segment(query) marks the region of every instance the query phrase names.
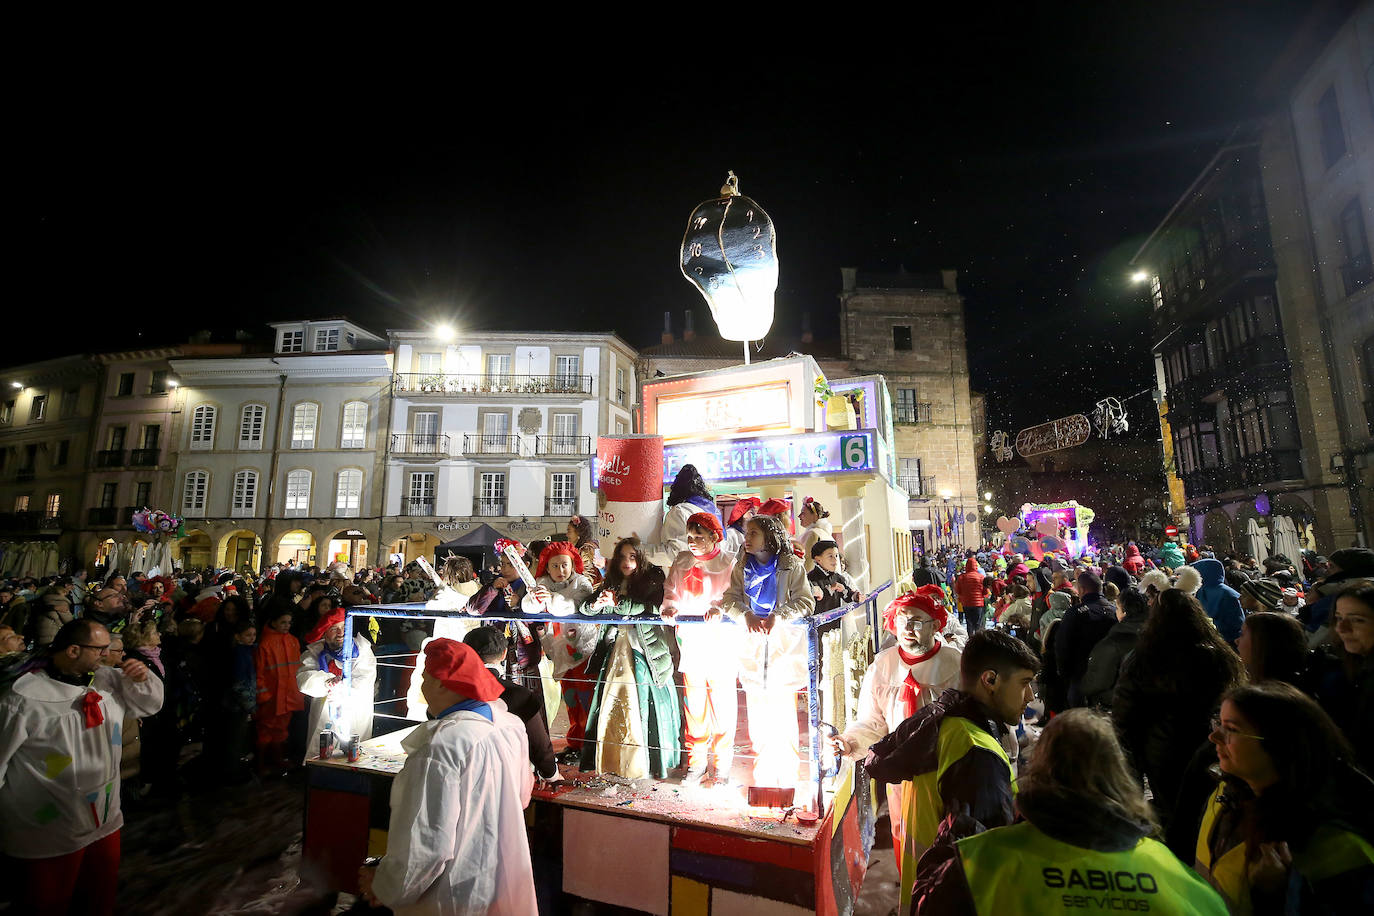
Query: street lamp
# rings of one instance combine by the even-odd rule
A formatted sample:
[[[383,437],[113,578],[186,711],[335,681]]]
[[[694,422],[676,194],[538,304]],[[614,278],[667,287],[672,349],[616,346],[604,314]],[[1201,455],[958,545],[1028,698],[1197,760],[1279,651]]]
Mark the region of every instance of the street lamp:
[[[456,333],[453,327],[447,324],[440,324],[433,327],[433,334],[440,342],[450,342],[456,337]]]
[[[1135,284],[1145,283],[1149,276],[1147,272],[1142,270],[1137,270],[1130,275],[1131,282]]]
[[[991,491],[988,491],[983,494],[985,500],[989,502],[993,499],[993,495]]]
[[[986,514],[990,514],[994,511],[993,507],[989,504],[985,504],[983,508]]]
[[[20,381],[15,380],[10,383],[13,388],[22,390],[26,386]]]

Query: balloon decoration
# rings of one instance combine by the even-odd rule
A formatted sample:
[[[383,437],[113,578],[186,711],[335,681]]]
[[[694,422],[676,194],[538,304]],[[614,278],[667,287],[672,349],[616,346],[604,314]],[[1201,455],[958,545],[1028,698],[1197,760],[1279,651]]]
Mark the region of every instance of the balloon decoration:
[[[145,507],[133,513],[131,520],[133,528],[139,532],[157,535],[171,535],[176,533],[179,537],[183,519],[160,509],[150,509]]]

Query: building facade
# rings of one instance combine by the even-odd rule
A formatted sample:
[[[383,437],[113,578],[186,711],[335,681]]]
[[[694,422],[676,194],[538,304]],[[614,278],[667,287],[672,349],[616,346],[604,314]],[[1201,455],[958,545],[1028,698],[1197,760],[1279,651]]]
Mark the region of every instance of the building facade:
[[[0,574],[34,575],[73,570],[78,565],[76,529],[80,523],[101,368],[90,356],[77,355],[12,367],[0,374],[0,512]]]
[[[1371,258],[1370,228],[1374,226],[1374,4],[1362,3],[1342,20],[1311,19],[1271,78],[1276,107],[1261,136],[1260,159],[1275,255],[1279,301],[1288,328],[1287,345],[1298,353],[1306,370],[1293,378],[1299,407],[1310,411],[1315,446],[1308,475],[1322,482],[1317,513],[1330,516],[1330,546],[1368,545],[1374,533],[1374,313],[1374,262]]]
[[[174,358],[169,363],[178,381],[172,409],[181,417],[175,439],[175,510],[184,517],[187,537],[177,540],[174,553],[185,565],[259,569],[273,562],[300,561],[324,564],[340,560],[355,566],[376,563],[384,500],[385,431],[389,424],[391,359],[383,339],[344,319],[274,323],[274,353]]]
[[[571,514],[596,514],[590,470],[598,436],[634,432],[632,409],[638,387],[635,350],[612,333],[483,332],[468,340],[441,340],[428,331],[390,331],[395,372],[391,387],[393,404],[386,445],[386,494],[382,536],[388,555],[433,557],[436,548],[484,525],[525,542],[563,532]]]

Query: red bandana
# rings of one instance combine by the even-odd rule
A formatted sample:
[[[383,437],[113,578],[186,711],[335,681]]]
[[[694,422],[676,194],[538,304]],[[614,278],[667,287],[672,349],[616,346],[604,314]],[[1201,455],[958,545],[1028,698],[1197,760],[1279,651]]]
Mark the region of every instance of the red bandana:
[[[914,678],[912,668],[909,668],[906,676],[902,684],[900,698],[904,711],[904,717],[908,718],[917,712],[917,701],[922,687]],[[941,647],[938,641],[933,647],[924,653],[913,656],[908,654],[898,646],[899,656],[903,663],[909,666],[913,666],[934,656]]]
[[[100,705],[103,698],[95,689],[88,689],[82,700],[82,709],[86,728],[92,728],[100,725],[105,721]]]

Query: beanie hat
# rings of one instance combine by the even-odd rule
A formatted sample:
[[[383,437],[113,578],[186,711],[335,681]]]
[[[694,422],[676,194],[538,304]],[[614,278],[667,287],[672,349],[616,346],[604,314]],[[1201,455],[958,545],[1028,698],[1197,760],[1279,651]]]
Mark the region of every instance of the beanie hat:
[[[1072,594],[1066,591],[1060,590],[1050,592],[1046,596],[1046,601],[1048,606],[1051,610],[1062,611],[1067,611],[1072,602]]]
[[[584,570],[584,562],[580,552],[574,545],[567,541],[551,542],[539,555],[535,577],[545,576],[548,563],[557,556],[567,556],[571,558],[575,572],[581,574]]]
[[[1276,582],[1269,579],[1254,579],[1245,581],[1242,585],[1242,590],[1253,598],[1265,609],[1277,607],[1281,601],[1282,591]]]
[[[424,647],[424,670],[439,681],[444,687],[468,698],[486,702],[499,698],[504,691],[504,687],[485,666],[478,655],[470,646],[446,637],[431,639]]]
[[[687,528],[697,527],[711,532],[718,542],[724,539],[724,531],[720,520],[714,513],[706,512],[697,512],[689,517],[686,524]]]
[[[811,548],[810,555],[813,559],[817,558],[828,549],[834,548],[838,550],[838,544],[834,540],[824,539],[816,542]]]

